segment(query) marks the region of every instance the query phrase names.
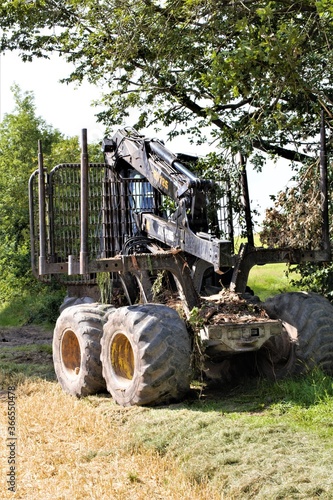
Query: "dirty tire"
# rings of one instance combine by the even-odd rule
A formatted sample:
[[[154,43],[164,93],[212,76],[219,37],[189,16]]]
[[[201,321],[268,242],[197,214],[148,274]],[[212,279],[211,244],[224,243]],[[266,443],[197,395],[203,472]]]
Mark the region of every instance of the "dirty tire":
[[[145,304],[118,308],[104,326],[104,332],[101,341],[101,358],[103,369],[103,375],[106,381],[107,388],[115,401],[122,406],[141,405],[155,405],[181,399],[189,391],[191,345],[189,335],[185,325],[176,311],[166,306],[157,304]]]
[[[271,319],[280,319],[286,331],[281,338],[271,338],[258,353],[258,368],[262,374],[271,378],[281,378],[287,375],[303,373],[317,367],[329,375],[333,375],[333,306],[327,299],[322,296],[313,293],[297,292],[291,292],[272,297],[265,302],[264,307]]]
[[[59,309],[61,314],[67,307],[75,306],[73,305],[88,304],[95,303],[95,301],[90,297],[86,296],[84,297],[79,297],[81,298],[75,297],[65,297],[65,298]]]
[[[107,305],[103,305],[96,303],[91,304],[82,304],[68,307],[62,312],[57,321],[54,332],[53,341],[53,359],[55,372],[58,380],[64,391],[72,395],[81,397],[107,390],[102,374],[102,369],[100,359],[100,340],[103,330],[103,325],[110,313],[114,311],[114,307]]]

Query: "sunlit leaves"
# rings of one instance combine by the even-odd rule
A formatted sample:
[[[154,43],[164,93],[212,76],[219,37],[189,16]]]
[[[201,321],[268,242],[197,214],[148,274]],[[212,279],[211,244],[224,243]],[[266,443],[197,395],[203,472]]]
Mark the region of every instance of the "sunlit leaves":
[[[40,117],[36,113],[33,94],[29,92],[23,92],[15,85],[12,90],[14,95],[15,107],[12,113],[5,115],[0,126],[0,267],[0,298],[2,302],[13,295],[22,293],[24,287],[30,287],[35,280],[32,276],[30,261],[30,240],[28,190],[28,181],[31,174],[37,168],[38,140],[42,141],[45,160],[45,166],[49,169],[59,162],[80,162],[80,150],[78,138],[65,139],[61,133],[50,126]],[[89,151],[92,161],[102,161],[95,145]]]
[[[103,86],[105,110],[99,116],[109,127],[122,124],[132,125],[133,109],[137,109],[135,123],[141,127],[164,125],[170,128],[171,135],[195,131],[194,137],[200,141],[200,128],[210,129],[218,146],[227,146],[250,155],[255,147],[291,157],[291,151],[302,151],[302,143],[318,133],[320,107],[330,109],[333,93],[333,55],[331,45],[333,25],[330,21],[331,2],[308,0],[294,2],[290,0],[265,2],[255,1],[236,2],[209,0],[182,0],[161,2],[156,0],[68,0],[62,3],[51,0],[30,2],[5,3],[0,7],[3,49],[19,48],[24,58],[45,56],[57,51],[75,64],[75,69],[67,79],[79,81],[86,79],[95,84]]]

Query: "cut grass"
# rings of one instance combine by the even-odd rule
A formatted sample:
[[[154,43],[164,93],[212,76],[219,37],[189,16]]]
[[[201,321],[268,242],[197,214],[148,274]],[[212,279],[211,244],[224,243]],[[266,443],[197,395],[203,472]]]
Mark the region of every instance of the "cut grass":
[[[52,357],[52,346],[48,344],[27,344],[29,345],[6,347],[1,346],[0,353],[0,387],[3,388],[12,385],[16,385],[27,377],[38,378],[42,378],[48,380],[55,380],[55,376]]]
[[[292,419],[272,415],[268,409],[255,415],[246,413],[228,413],[223,411],[223,404],[218,410],[201,412],[197,409],[178,411],[174,418],[169,412],[165,414],[165,419],[161,419],[161,414],[156,411],[150,416],[149,420],[136,427],[136,437],[144,446],[157,451],[165,457],[175,459],[187,476],[199,484],[208,481],[218,489],[224,491],[227,498],[283,498],[294,493],[294,498],[312,498],[314,492],[320,488],[323,493],[333,492],[333,483],[330,472],[332,444],[314,434],[298,429],[291,425]],[[316,456],[312,455],[316,449]],[[161,448],[161,435],[163,439]]]
[[[321,424],[331,418],[333,403],[332,379],[317,373],[306,379],[287,381],[277,385],[253,381],[223,394],[223,399],[205,399],[137,413],[128,420],[131,430],[133,450],[148,449],[158,452],[159,456],[175,461],[191,480],[198,484],[211,485],[224,494],[221,498],[315,498],[320,491],[321,498],[329,498],[333,491],[333,482],[330,471],[331,456],[333,445],[333,427]],[[282,413],[280,409],[281,402],[285,405]]]
[[[182,403],[158,408],[120,407],[104,395],[77,400],[63,393],[56,383],[38,380],[25,380],[17,386],[18,478],[18,490],[16,498],[39,499],[141,499],[266,499],[291,498],[296,499],[333,498],[333,478],[331,472],[331,462],[333,443],[333,398],[332,379],[319,373],[315,373],[305,379],[281,382],[277,384],[255,380],[245,381],[242,387],[227,388],[218,395],[204,391],[201,399],[194,397]],[[1,461],[3,468],[2,499],[13,498],[13,494],[5,489],[6,455],[3,447]],[[7,408],[6,400],[1,400],[1,429],[6,428]]]
[[[214,490],[191,482],[184,472],[172,461],[164,459],[152,450],[130,451],[128,446],[130,427],[122,422],[122,418],[116,423],[120,415],[129,417],[145,410],[132,408],[128,411],[117,407],[107,398],[91,398],[84,400],[78,400],[64,394],[58,385],[48,382],[25,382],[17,388],[18,436],[19,453],[16,465],[19,471],[17,487],[18,493],[16,498],[49,500],[74,498],[78,500],[93,499],[161,499],[168,498],[177,500],[181,498],[188,499],[214,498]],[[13,494],[7,491],[4,483],[6,474],[2,474],[1,499],[13,498]],[[7,410],[5,400],[1,406],[1,424],[5,425]],[[6,457],[3,450],[1,463],[6,465]]]
[[[8,492],[6,483],[7,453],[5,446],[1,447],[1,499],[14,498],[40,500],[127,499],[201,499],[247,500],[252,499],[333,499],[333,479],[331,473],[331,460],[333,448],[333,380],[317,372],[305,379],[289,380],[275,384],[254,379],[245,381],[237,387],[226,387],[218,393],[211,393],[199,384],[192,391],[193,397],[185,402],[160,408],[121,408],[105,395],[93,396],[78,400],[63,393],[57,383],[51,381],[54,376],[49,345],[39,344],[9,348],[4,346],[0,351],[0,383],[3,389],[0,401],[0,430],[5,442],[7,427],[7,414],[6,387],[13,385],[17,386],[16,395],[18,448],[17,463],[17,493]],[[256,275],[257,269],[252,270],[249,284],[262,300],[275,293],[290,290],[283,273],[285,264],[260,266],[260,278]],[[24,315],[16,315],[13,323],[13,311],[6,317],[3,309],[0,318],[0,325],[19,325]],[[23,362],[22,354],[32,357],[34,362]]]

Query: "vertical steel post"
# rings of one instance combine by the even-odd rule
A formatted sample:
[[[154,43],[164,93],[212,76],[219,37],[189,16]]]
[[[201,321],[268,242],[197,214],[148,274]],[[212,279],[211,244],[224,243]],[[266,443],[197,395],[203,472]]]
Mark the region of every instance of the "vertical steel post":
[[[246,163],[243,155],[240,153],[241,176],[242,188],[244,200],[245,219],[246,225],[247,238],[249,246],[254,246],[253,226],[251,213],[249,193],[248,188],[248,184],[246,167]]]
[[[46,229],[45,206],[45,181],[43,159],[42,144],[40,140],[38,142],[38,159],[39,175],[38,179],[39,197],[39,275],[45,274],[46,254]]]
[[[35,259],[36,257],[35,253],[36,249],[35,240],[35,236],[36,230],[34,213],[35,215],[34,192],[34,188],[33,184],[34,178],[34,173],[29,180],[29,209],[30,231],[31,264],[33,275],[38,278],[38,271]]]
[[[228,234],[230,239],[231,245],[231,252],[233,255],[235,251],[234,238],[233,215],[232,200],[232,196],[231,185],[229,175],[226,181],[227,201],[227,218]]]
[[[81,193],[80,206],[81,210],[80,225],[80,274],[87,274],[88,270],[88,159],[87,136],[87,130],[82,128],[82,143],[81,166],[81,181],[80,179]]]
[[[322,226],[322,244],[324,250],[330,252],[329,224],[328,205],[328,191],[327,168],[327,158],[326,143],[325,122],[325,118],[324,111],[322,108],[321,115],[320,140],[321,149],[320,147],[320,182],[321,204]]]

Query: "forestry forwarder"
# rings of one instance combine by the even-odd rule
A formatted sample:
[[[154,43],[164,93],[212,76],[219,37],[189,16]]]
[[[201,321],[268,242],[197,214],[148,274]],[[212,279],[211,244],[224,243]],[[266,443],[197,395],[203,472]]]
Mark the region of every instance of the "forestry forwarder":
[[[234,252],[230,191],[226,182],[212,210],[207,200],[214,191],[214,183],[197,177],[187,167],[196,159],[185,155],[176,156],[166,149],[162,142],[145,138],[131,128],[117,131],[114,137],[103,141],[105,164],[88,164],[86,129],[82,131],[82,164],[60,164],[49,173],[44,170],[41,144],[39,144],[39,168],[31,177],[29,186],[31,230],[32,265],[35,276],[46,282],[55,279],[66,284],[68,292],[55,327],[53,345],[54,368],[59,382],[64,390],[72,395],[83,396],[108,390],[117,403],[126,406],[156,404],[182,398],[189,389],[191,357],[194,343],[182,317],[190,318],[191,312],[217,297],[216,309],[223,315],[222,289],[229,288],[234,295],[244,296],[251,266],[278,262],[329,261],[331,257],[328,233],[325,152],[322,148],[323,246],[315,251],[303,251],[299,249],[259,248],[254,246],[245,168],[242,172],[248,240],[238,253]],[[234,314],[232,321],[202,322],[197,335],[210,367],[221,368],[230,360],[243,364],[244,354],[255,353],[257,367],[262,374],[277,377],[316,365],[333,374],[333,308],[325,298],[316,294],[294,293],[280,294],[263,304],[271,318],[243,318]],[[156,288],[166,288],[168,282],[182,304],[181,316],[175,309],[156,302]],[[119,307],[107,304],[101,294],[106,284],[110,290],[112,304],[119,303],[121,296],[126,299],[126,304]]]

